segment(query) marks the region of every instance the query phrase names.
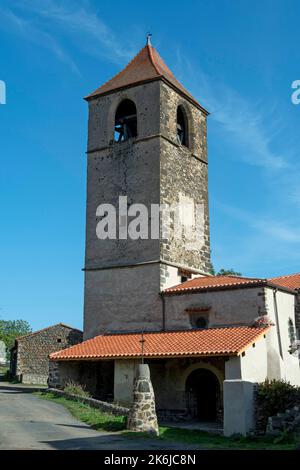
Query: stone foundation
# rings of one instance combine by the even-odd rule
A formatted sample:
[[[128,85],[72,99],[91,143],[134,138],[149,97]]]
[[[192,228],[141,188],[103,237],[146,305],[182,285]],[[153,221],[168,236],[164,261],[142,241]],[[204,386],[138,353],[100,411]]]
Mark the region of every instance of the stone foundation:
[[[48,375],[34,374],[22,374],[19,380],[21,382],[25,384],[42,385],[47,385],[48,377]]]

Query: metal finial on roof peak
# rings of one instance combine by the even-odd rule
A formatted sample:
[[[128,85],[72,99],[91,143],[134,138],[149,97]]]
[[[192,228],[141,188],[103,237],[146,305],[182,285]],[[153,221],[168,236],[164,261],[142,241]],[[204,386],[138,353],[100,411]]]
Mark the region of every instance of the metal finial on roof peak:
[[[148,32],[146,36],[146,45],[151,45],[151,39],[152,33]]]

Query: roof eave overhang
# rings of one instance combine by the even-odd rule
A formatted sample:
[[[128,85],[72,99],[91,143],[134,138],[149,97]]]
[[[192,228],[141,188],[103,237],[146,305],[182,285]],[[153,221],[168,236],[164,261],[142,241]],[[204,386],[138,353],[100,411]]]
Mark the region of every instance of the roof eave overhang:
[[[109,95],[116,92],[134,87],[140,85],[160,80],[163,81],[176,91],[178,93],[190,102],[195,106],[202,111],[205,116],[208,116],[210,113],[195,100],[190,96],[178,88],[168,80],[162,75],[159,76],[134,82],[129,85],[124,86],[116,88],[112,90],[109,90],[105,92],[94,92],[91,94],[84,97],[84,99],[88,102],[103,96]]]
[[[278,290],[295,295],[297,295],[297,289],[289,288],[290,287],[281,286],[277,284],[273,283],[269,281],[267,284],[267,287]]]
[[[176,352],[172,353],[161,353],[153,354],[155,353],[144,354],[144,359],[173,359],[188,358],[211,357],[235,357],[239,356],[253,344],[264,336],[271,327],[272,326],[263,326],[257,328],[257,335],[250,340],[242,347],[236,350],[220,350],[216,352],[211,351],[206,353],[189,352],[183,353]],[[49,360],[54,362],[77,361],[83,361],[118,360],[141,360],[141,355],[136,353],[132,354],[119,354],[93,355],[82,355],[78,354],[75,356],[55,357],[55,353],[49,355]]]
[[[237,356],[243,351],[237,351],[233,352],[224,352],[212,353],[202,354],[204,353],[196,354],[189,353],[185,354],[158,354],[144,355],[144,359],[173,359],[203,357],[228,357]],[[54,362],[77,361],[85,361],[120,360],[140,360],[142,356],[134,355],[125,355],[117,356],[119,355],[114,355],[110,356],[91,356],[79,357],[81,356],[73,357],[60,357],[62,358],[49,357],[49,360]]]

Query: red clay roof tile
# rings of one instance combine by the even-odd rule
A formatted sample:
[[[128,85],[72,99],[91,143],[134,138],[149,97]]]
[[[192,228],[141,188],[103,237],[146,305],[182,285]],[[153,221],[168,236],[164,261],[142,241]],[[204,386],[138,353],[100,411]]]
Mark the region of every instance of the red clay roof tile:
[[[287,275],[273,278],[270,278],[269,281],[277,285],[288,288],[297,290],[300,289],[300,273],[296,273],[296,274]]]
[[[233,355],[238,355],[246,349],[264,334],[270,327],[259,328],[244,326],[234,327],[214,328],[199,330],[173,331],[144,333],[144,356],[149,358],[166,357],[213,356],[218,355],[224,356]],[[54,361],[67,360],[116,359],[129,358],[139,358],[141,355],[141,333],[127,333],[125,334],[101,335],[66,349],[51,354],[50,359]]]
[[[180,284],[173,287],[168,288],[163,292],[166,294],[187,293],[195,291],[208,290],[217,290],[223,288],[228,288],[248,286],[258,286],[268,284],[266,279],[253,278],[249,278],[237,276],[223,276],[209,276],[197,277],[193,279]]]
[[[300,287],[300,274],[292,276],[288,276],[280,278],[267,279],[259,278],[251,278],[239,276],[226,275],[206,276],[197,277],[172,287],[168,288],[163,291],[165,295],[172,295],[213,290],[218,290],[239,288],[246,287],[259,287],[261,286],[278,287],[291,292]]]
[[[112,78],[86,97],[87,100],[124,88],[125,88],[145,82],[161,79],[166,81],[170,85],[176,88],[180,93],[184,95],[207,114],[208,114],[189,92],[181,84],[175,77],[159,55],[155,48],[150,45],[145,45],[127,66]]]

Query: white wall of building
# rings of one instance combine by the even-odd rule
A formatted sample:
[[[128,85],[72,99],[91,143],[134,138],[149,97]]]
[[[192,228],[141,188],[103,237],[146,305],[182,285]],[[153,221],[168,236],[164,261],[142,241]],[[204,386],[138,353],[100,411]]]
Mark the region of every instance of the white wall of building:
[[[225,379],[232,380],[242,379],[245,380],[250,380],[258,382],[264,381],[268,377],[267,356],[267,336],[272,333],[268,331],[247,349],[241,355],[230,358],[225,364]]]
[[[136,367],[140,361],[130,360],[123,359],[125,360],[115,360],[114,375],[114,401],[119,404],[126,406],[130,405],[132,403],[133,395],[133,387],[135,375]]]
[[[181,276],[180,268],[177,266],[168,265],[165,263],[163,263],[164,270],[165,272],[164,276],[161,277],[161,289],[163,290],[177,285],[182,283]],[[201,277],[201,273],[192,273],[190,279],[194,279],[196,277]],[[184,269],[184,267],[181,268]]]
[[[279,290],[274,294],[274,289],[269,287],[258,287],[254,288],[247,288],[191,293],[177,295],[165,296],[165,307],[166,329],[192,329],[190,315],[185,309],[195,307],[209,307],[208,318],[208,327],[243,325],[251,325],[254,319],[262,315],[268,315],[274,325],[267,334],[265,339],[258,341],[255,348],[247,349],[245,356],[229,360],[227,364],[228,373],[230,378],[252,378],[259,382],[266,378],[273,379],[283,379],[300,386],[300,374],[299,361],[297,355],[292,355],[289,351],[291,342],[289,329],[291,321],[295,330],[295,296],[291,293]],[[276,303],[278,312],[276,316]]]
[[[288,381],[296,385],[300,385],[300,375],[299,360],[297,355],[293,355],[289,352],[291,341],[289,330],[289,320],[291,320],[295,332],[295,296],[291,294],[282,291],[278,291],[274,294],[274,289],[267,288],[266,291],[266,298],[268,315],[276,326],[271,329],[271,333],[268,337],[268,367],[269,371],[268,376],[270,379],[277,378],[279,373],[281,378]],[[277,304],[277,315],[276,312],[276,302]]]
[[[224,380],[224,435],[229,436],[237,434],[247,435],[254,427],[254,389],[255,383],[250,380],[242,380],[237,379],[233,380]]]

